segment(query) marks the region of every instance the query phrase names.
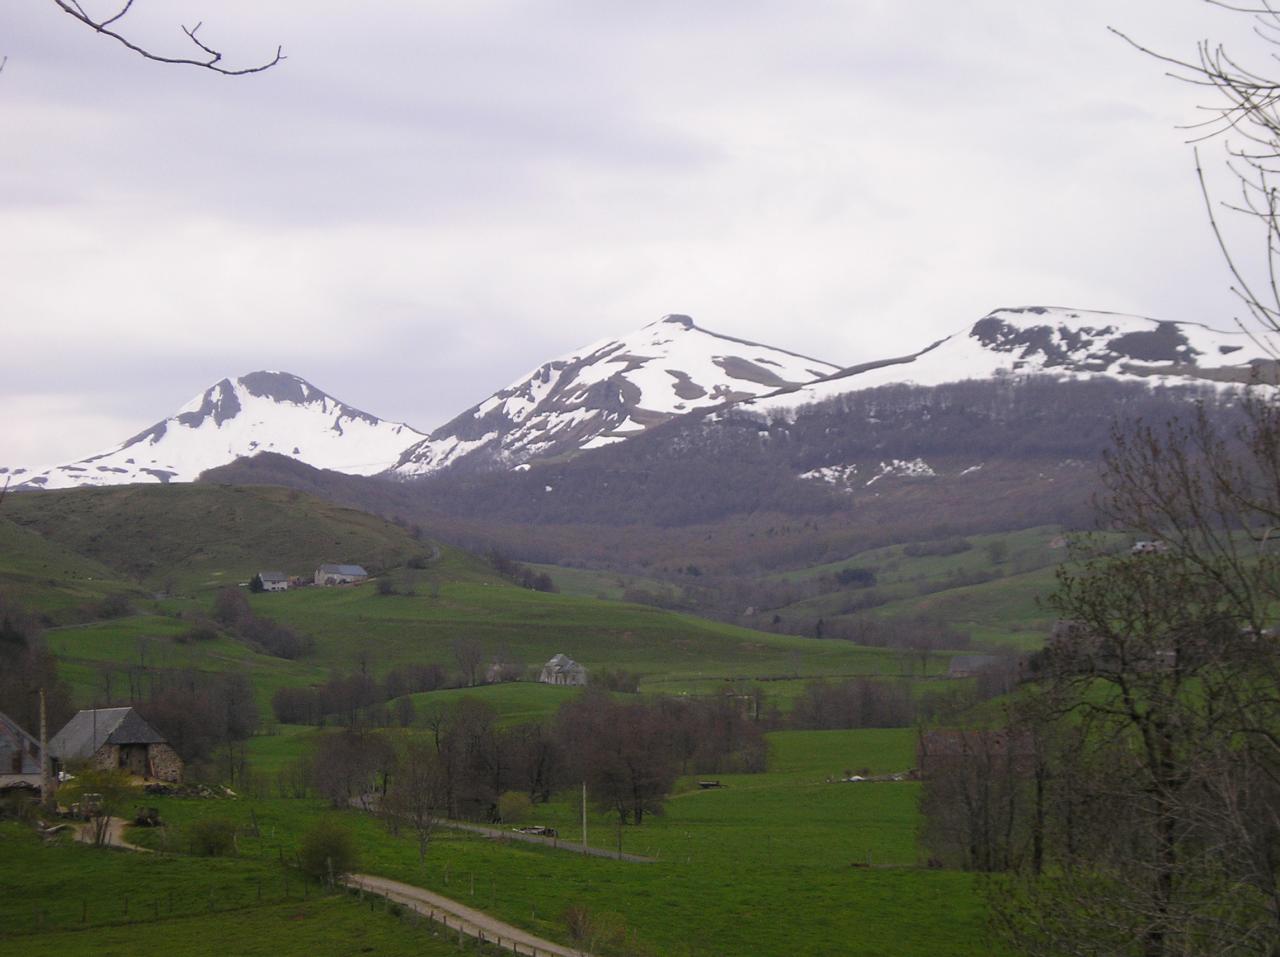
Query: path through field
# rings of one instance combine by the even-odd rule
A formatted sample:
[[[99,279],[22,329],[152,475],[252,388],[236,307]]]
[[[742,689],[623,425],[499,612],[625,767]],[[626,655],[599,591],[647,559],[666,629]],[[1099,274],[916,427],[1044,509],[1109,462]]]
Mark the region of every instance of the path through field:
[[[106,843],[111,846],[144,853],[151,853],[151,849],[137,845],[127,841],[124,836],[124,830],[128,822],[121,818],[112,817],[108,819],[107,828]],[[94,830],[94,824],[90,822],[80,825],[77,835],[77,840],[84,843],[95,843]]]
[[[592,957],[587,952],[565,947],[543,939],[458,902],[421,888],[385,878],[356,873],[343,881],[348,886],[386,897],[450,928],[459,929],[468,936],[491,942],[517,953],[540,957]]]
[[[347,886],[385,897],[464,935],[495,944],[516,954],[524,954],[530,957],[592,957],[586,951],[571,949],[536,936],[459,902],[424,889],[386,878],[364,874],[354,874],[342,881]],[[125,836],[126,820],[112,816],[108,823],[107,843],[118,848],[147,853],[152,850],[129,842]],[[83,824],[76,839],[88,843],[93,843],[92,824]]]

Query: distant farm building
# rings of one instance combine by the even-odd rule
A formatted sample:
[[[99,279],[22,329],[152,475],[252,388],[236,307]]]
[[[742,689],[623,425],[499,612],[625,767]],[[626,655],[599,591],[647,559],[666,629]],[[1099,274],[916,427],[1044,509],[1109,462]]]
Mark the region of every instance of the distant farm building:
[[[1156,540],[1141,540],[1134,543],[1130,550],[1131,554],[1161,554],[1169,551],[1169,546],[1167,542]]]
[[[271,592],[286,591],[290,586],[290,579],[285,573],[278,571],[262,571],[257,574],[265,592]]]
[[[39,742],[4,714],[0,712],[0,791],[15,789],[25,789],[38,790],[41,786],[40,748]]]
[[[329,586],[361,582],[368,578],[369,574],[362,566],[346,564],[322,564],[316,571],[314,580],[316,585],[325,585]]]
[[[587,682],[587,671],[582,665],[574,661],[563,654],[558,654],[553,657],[543,666],[539,678],[540,683],[575,686],[585,686]]]
[[[181,780],[183,765],[181,758],[159,733],[131,708],[110,708],[79,711],[49,743],[49,752],[60,768],[76,764],[86,764],[95,769],[121,769],[135,776],[176,783]]]

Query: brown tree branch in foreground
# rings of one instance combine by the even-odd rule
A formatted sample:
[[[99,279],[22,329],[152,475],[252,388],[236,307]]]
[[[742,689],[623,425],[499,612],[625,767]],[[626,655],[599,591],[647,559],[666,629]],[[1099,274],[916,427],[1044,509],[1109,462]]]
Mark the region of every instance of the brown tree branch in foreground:
[[[230,69],[221,65],[223,53],[200,40],[198,33],[202,26],[201,22],[190,28],[184,25],[180,28],[191,42],[206,56],[202,58],[174,57],[160,55],[131,41],[111,27],[126,15],[133,6],[134,0],[125,0],[124,4],[114,15],[98,20],[93,19],[76,0],[52,0],[58,7],[70,16],[101,34],[111,38],[147,59],[163,63],[197,66],[226,76],[237,76],[261,72],[271,68],[286,58],[280,45],[271,61],[254,66],[237,69]]]

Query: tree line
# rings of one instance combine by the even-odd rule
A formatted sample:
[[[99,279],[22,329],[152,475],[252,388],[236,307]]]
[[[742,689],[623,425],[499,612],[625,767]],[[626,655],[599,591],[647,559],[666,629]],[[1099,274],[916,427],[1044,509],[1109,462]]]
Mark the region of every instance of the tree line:
[[[1112,524],[1165,547],[1135,554],[1085,550],[1061,570],[1051,605],[1061,620],[1045,648],[1028,662],[1025,685],[1011,698],[1002,725],[927,732],[920,740],[925,844],[938,862],[1002,874],[990,898],[994,926],[1021,954],[1045,955],[1100,953],[1148,957],[1208,953],[1274,955],[1280,936],[1280,649],[1275,612],[1280,605],[1280,554],[1271,544],[1280,514],[1280,405],[1250,399],[1243,425],[1224,430],[1204,411],[1188,422],[1118,431],[1106,465],[1103,516]]]

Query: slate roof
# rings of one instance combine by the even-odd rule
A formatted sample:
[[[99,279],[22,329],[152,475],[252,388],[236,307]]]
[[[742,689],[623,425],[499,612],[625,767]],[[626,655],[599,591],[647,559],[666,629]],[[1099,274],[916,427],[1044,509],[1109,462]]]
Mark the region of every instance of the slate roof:
[[[14,752],[20,752],[22,756],[20,769],[15,773],[26,774],[40,774],[39,745],[37,740],[4,714],[0,712],[0,775],[14,773],[13,756]]]
[[[285,573],[278,571],[259,571],[259,579],[264,583],[271,582],[288,582],[289,578]]]
[[[556,654],[544,665],[544,670],[548,669],[555,673],[564,674],[583,672],[585,669],[582,665],[574,661],[563,654]]]
[[[50,754],[63,762],[88,759],[105,744],[145,744],[164,743],[164,738],[131,708],[109,708],[79,711],[49,743]]]
[[[323,575],[336,575],[356,577],[368,577],[368,573],[362,566],[346,564],[322,564],[319,568],[319,573]]]

